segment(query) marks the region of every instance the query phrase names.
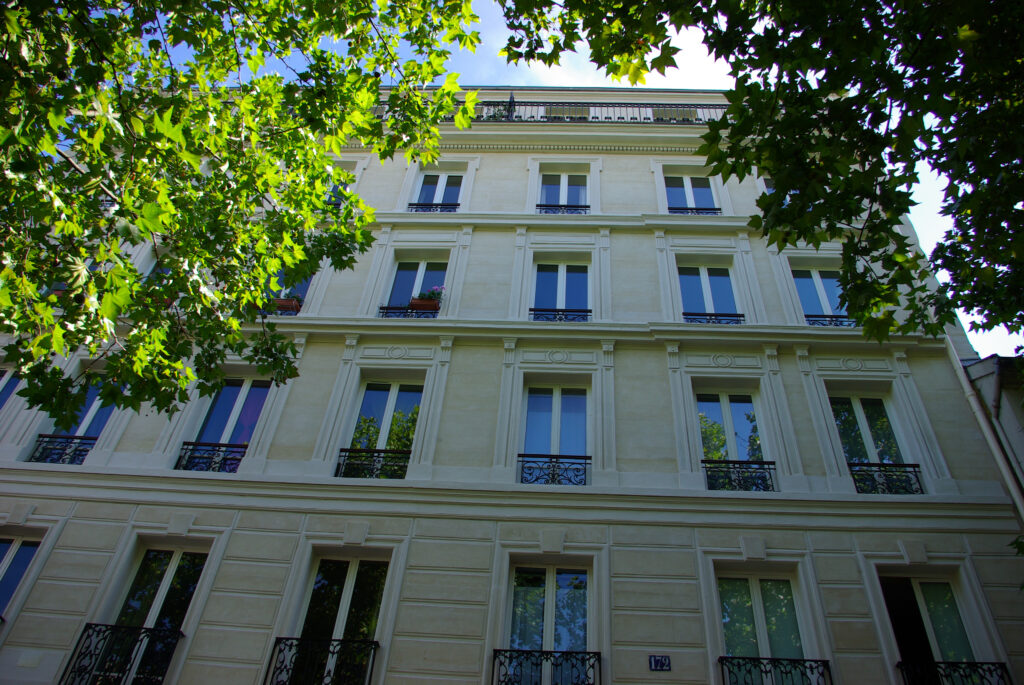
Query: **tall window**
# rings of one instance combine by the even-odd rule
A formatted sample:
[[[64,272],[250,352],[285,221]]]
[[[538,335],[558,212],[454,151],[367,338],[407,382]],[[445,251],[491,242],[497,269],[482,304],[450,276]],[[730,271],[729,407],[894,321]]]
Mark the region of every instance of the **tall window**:
[[[717,583],[722,616],[725,651],[726,657],[753,657],[783,659],[803,659],[803,647],[791,584],[788,579],[744,577],[719,577]],[[789,680],[782,679],[769,682],[806,682],[799,679]],[[763,682],[759,680],[741,680],[736,682]],[[742,664],[731,667],[742,669]]]
[[[233,444],[243,444],[250,442],[271,385],[269,381],[256,380],[228,379],[211,404],[197,438],[197,442]]]
[[[561,685],[592,682],[586,674],[593,675],[586,655],[557,654],[546,660],[540,658],[540,651],[561,653],[568,652],[586,652],[588,644],[588,571],[584,569],[549,567],[515,567],[513,571],[509,650],[526,650],[534,654],[517,655],[524,683],[550,683]]]
[[[527,393],[526,422],[524,441],[524,452],[530,454],[587,455],[586,417],[587,391],[583,388],[572,388],[554,387],[552,388],[530,388]]]
[[[669,212],[683,214],[720,214],[721,210],[716,204],[715,198],[709,178],[694,176],[665,176],[664,178]]]
[[[410,211],[430,211],[453,212],[458,208],[463,178],[461,174],[437,173],[426,173],[422,177],[416,201],[409,206]]]
[[[689,266],[678,266],[679,283],[683,305],[683,320],[689,323],[742,323],[743,317],[737,313],[737,306],[728,268],[721,267]]]
[[[33,454],[29,456],[30,461],[42,463],[81,464],[95,443],[112,414],[114,409],[113,405],[103,405],[99,395],[99,386],[89,386],[84,404],[78,410],[74,424],[62,433],[50,435],[39,435]]]
[[[4,369],[0,368],[0,409],[4,406],[14,393],[20,380],[16,372],[10,369]]]
[[[40,542],[17,537],[0,538],[0,615],[2,615],[26,572],[39,547]]]
[[[409,261],[399,263],[396,272],[388,302],[388,306],[395,307],[403,307],[408,305],[411,299],[420,293],[429,291],[435,287],[443,287],[445,280],[447,266],[446,262]]]
[[[589,209],[587,189],[587,175],[583,174],[563,173],[541,173],[540,196],[537,208],[539,213],[587,213]]]
[[[806,322],[811,325],[830,325],[852,326],[853,322],[846,315],[845,309],[840,302],[839,272],[813,269],[794,269],[792,273]]]
[[[294,642],[295,657],[289,680],[273,682],[312,683],[366,683],[375,648],[374,639],[388,568],[388,561],[320,559],[313,581],[299,639]]]
[[[934,662],[974,662],[975,656],[950,583],[930,580],[921,580],[902,577],[879,577],[889,618],[898,647],[906,681],[913,683],[940,682]],[[999,680],[965,678],[961,680],[941,680],[941,682],[1003,682]]]
[[[722,393],[714,394],[702,393],[697,395],[698,419],[701,435],[704,456],[705,460],[761,460],[763,456],[752,396]]]
[[[352,449],[387,450],[410,450],[413,442],[423,390],[422,385],[391,383],[368,383],[365,389],[359,415],[351,443]]]
[[[905,464],[895,433],[882,398],[830,396],[830,404],[845,458],[858,492],[880,494],[923,494],[919,464]]]
[[[534,299],[534,306],[531,312],[534,321],[588,321],[590,317],[588,271],[587,265],[579,264],[537,264]]]

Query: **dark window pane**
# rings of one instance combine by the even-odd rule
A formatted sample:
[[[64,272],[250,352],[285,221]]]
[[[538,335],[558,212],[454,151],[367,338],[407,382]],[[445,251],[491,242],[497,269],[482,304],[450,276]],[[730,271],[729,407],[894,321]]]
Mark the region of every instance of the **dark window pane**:
[[[23,577],[39,546],[39,541],[22,541],[15,552],[3,576],[0,580],[0,612],[4,611]],[[4,559],[14,540],[0,540],[0,562]]]
[[[544,569],[530,568],[515,568],[510,643],[510,649],[536,650],[542,648],[543,644],[544,612],[546,573]]]
[[[841,290],[839,284],[839,272],[833,271],[821,271],[819,275],[831,310],[831,314],[841,315],[845,314],[845,309],[840,303],[840,298]]]
[[[587,647],[587,570],[556,569],[556,588],[553,645],[554,650],[575,651],[585,651]]]
[[[754,617],[752,598],[748,578],[720,578],[717,583],[721,606],[726,656],[755,657],[760,656],[758,647]]]
[[[860,400],[877,453],[878,461],[886,463],[902,463],[902,456],[882,400],[877,398],[864,398]]]
[[[420,203],[433,203],[435,198],[439,179],[438,175],[432,174],[424,175],[417,202]]]
[[[186,552],[182,554],[157,618],[153,627],[160,629],[175,630],[180,629],[206,561],[207,555],[203,553]]]
[[[98,437],[112,414],[114,407],[113,405],[108,405],[99,407],[89,423],[88,427],[82,432],[82,435],[92,437]],[[99,402],[98,398],[94,401]]]
[[[375,632],[389,563],[380,561],[361,561],[356,572],[355,583],[343,634],[343,640],[372,640]]]
[[[568,175],[567,199],[566,204],[571,205],[583,205],[587,204],[587,177],[584,175]]]
[[[538,264],[537,269],[536,285],[534,307],[537,308],[557,308],[558,265]]]
[[[684,180],[683,177],[673,177],[665,176],[665,182],[668,207],[683,208],[688,206],[686,197]]]
[[[333,634],[348,569],[348,561],[323,559],[319,562],[300,637],[306,639],[330,639]]]
[[[77,435],[83,427],[82,423],[91,407],[94,402],[98,401],[99,391],[99,386],[89,386],[85,401],[78,411],[74,425],[66,433],[70,435]]]
[[[705,306],[699,268],[695,267],[678,267],[679,280],[684,312],[697,313],[706,313],[707,309]]]
[[[711,208],[715,207],[715,203],[709,178],[701,177],[692,177],[691,184],[694,200],[694,206],[697,208]]]
[[[830,404],[840,438],[846,462],[860,463],[869,461],[867,452],[853,406],[852,399],[843,397],[829,397]]]
[[[565,308],[572,309],[587,309],[589,304],[587,266],[585,265],[568,265],[566,268],[566,279]]]
[[[371,383],[366,386],[359,415],[351,443],[350,448],[376,449],[385,410],[391,386],[387,384]]]
[[[788,580],[761,579],[759,583],[770,651],[773,658],[784,658],[803,659],[802,645],[791,586]]]
[[[211,442],[218,443],[222,441],[222,437],[232,410],[242,388],[242,381],[236,379],[226,380],[224,386],[215,397],[208,411],[202,427],[197,438],[201,442]]]
[[[922,616],[916,598],[912,582],[909,578],[893,577],[880,577],[879,579],[887,611],[902,661],[906,662],[927,664],[932,663],[934,659]],[[925,682],[938,682],[937,678]]]
[[[116,624],[124,626],[139,627],[143,626],[173,554],[170,550],[147,550],[144,556],[119,613]]]
[[[727,445],[723,415],[720,401],[718,395],[702,394],[697,394],[698,416],[704,455],[704,459],[728,460]]]
[[[541,178],[541,204],[560,204],[560,188],[561,176],[557,174],[543,174]]]
[[[245,398],[244,403],[238,416],[228,442],[236,444],[248,443],[250,440],[269,391],[270,381],[253,381]]]
[[[420,290],[422,292],[428,292],[435,287],[443,287],[445,279],[447,264],[443,262],[432,262],[426,264],[423,278]]]
[[[762,460],[762,452],[753,404],[750,396],[729,395],[730,411],[738,453],[737,458],[741,460]]]
[[[422,393],[422,386],[400,385],[398,392],[385,447],[387,449],[411,449],[415,432]]]
[[[821,315],[825,313],[822,308],[814,282],[810,271],[804,270],[794,270],[792,273],[802,307],[804,315]]]
[[[0,371],[0,400],[0,409],[4,406],[16,389],[19,381],[17,374],[12,371]]]
[[[440,202],[447,203],[459,203],[459,197],[462,180],[461,176],[456,175],[454,176],[448,176],[442,198]]]
[[[729,270],[726,268],[708,268],[708,274],[714,307],[715,313],[736,313],[737,309],[733,291],[730,280]]]
[[[526,429],[524,444],[524,452],[534,454],[551,454],[553,391],[549,388],[531,388],[528,393],[527,402]]]
[[[561,406],[559,454],[583,456],[587,454],[586,426],[586,389],[562,389],[561,394]]]
[[[414,287],[419,266],[419,262],[404,262],[398,264],[393,286],[388,303],[389,306],[407,306],[413,294],[413,287]]]

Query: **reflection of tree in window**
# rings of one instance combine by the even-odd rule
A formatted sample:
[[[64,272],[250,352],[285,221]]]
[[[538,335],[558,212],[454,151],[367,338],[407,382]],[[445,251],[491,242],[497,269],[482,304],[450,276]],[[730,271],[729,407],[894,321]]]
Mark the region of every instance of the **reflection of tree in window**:
[[[705,460],[762,460],[763,456],[752,398],[746,395],[697,394],[698,418]],[[727,411],[723,413],[723,404],[727,407]]]
[[[721,605],[726,656],[788,658],[803,659],[802,645],[790,581],[782,579],[718,578],[718,588]],[[784,678],[772,682],[789,682]],[[758,617],[762,621],[763,629],[759,627]]]
[[[579,569],[543,568],[521,568],[514,569],[509,648],[522,650],[587,651],[587,587],[588,571]],[[575,670],[573,660],[563,662],[555,661],[550,668],[550,682],[556,685],[571,685],[578,681],[579,672]],[[548,682],[543,673],[546,667],[538,661],[524,660],[521,664],[522,683],[535,683]],[[546,602],[553,602],[552,612],[545,614]]]
[[[401,384],[368,383],[364,392],[363,400],[351,443],[351,449],[365,449],[408,450],[412,447],[422,393],[422,386]],[[387,421],[388,431],[382,437],[380,428]]]
[[[884,463],[903,463],[902,455],[882,399],[871,398],[829,397],[830,404],[845,457],[848,463],[863,463],[873,461]]]

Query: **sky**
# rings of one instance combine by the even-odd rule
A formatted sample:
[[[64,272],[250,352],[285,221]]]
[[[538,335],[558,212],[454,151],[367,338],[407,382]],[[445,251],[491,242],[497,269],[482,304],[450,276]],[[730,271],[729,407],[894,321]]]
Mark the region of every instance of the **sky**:
[[[460,83],[466,86],[521,86],[628,87],[628,82],[613,81],[591,63],[585,54],[573,54],[563,58],[559,66],[549,68],[541,65],[510,66],[496,53],[504,45],[508,33],[499,10],[493,3],[477,0],[473,8],[480,17],[481,43],[474,53],[456,53],[449,69],[459,74]],[[698,31],[692,30],[679,35],[674,44],[682,50],[677,57],[678,68],[668,70],[664,76],[651,74],[641,88],[728,89],[732,84],[725,62],[713,60],[704,48]],[[913,197],[918,204],[910,213],[910,219],[918,233],[923,248],[928,254],[951,226],[950,220],[940,214],[944,183],[924,165],[918,170],[921,181],[915,189]],[[1017,346],[1024,346],[1024,336],[1010,334],[1001,329],[985,333],[968,331],[968,336],[981,357],[997,354],[1012,357]],[[970,319],[961,313],[961,320],[968,328]]]

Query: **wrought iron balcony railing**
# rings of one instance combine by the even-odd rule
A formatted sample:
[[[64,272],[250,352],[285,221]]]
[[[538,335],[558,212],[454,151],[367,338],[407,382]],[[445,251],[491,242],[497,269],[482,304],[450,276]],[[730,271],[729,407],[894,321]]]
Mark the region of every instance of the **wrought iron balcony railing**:
[[[852,319],[845,315],[816,315],[804,314],[806,324],[810,326],[821,327],[856,327],[856,322]]]
[[[829,660],[744,657],[721,656],[718,660],[722,671],[723,681],[726,685],[788,685],[792,684],[811,685],[832,685]]]
[[[408,203],[408,212],[441,213],[452,213],[457,212],[460,203]]]
[[[924,494],[921,478],[920,464],[912,464],[848,462],[849,469],[858,493],[873,494]]]
[[[705,471],[708,490],[749,491],[761,492],[775,491],[775,477],[776,465],[774,461],[701,460]]]
[[[396,318],[435,319],[438,315],[438,310],[425,310],[413,308],[409,306],[379,306],[378,318]]]
[[[265,679],[265,685],[293,685],[318,683],[324,685],[367,685],[372,675],[375,655],[380,645],[377,641],[364,640],[277,638]]]
[[[581,215],[590,213],[590,205],[558,204],[536,204],[536,210],[538,214],[558,214]]]
[[[492,685],[541,685],[546,682],[556,685],[598,685],[601,681],[600,652],[495,649],[492,667]],[[545,679],[545,670],[550,672],[549,678]]]
[[[694,208],[686,207],[670,206],[668,209],[669,214],[680,215],[709,216],[722,214],[722,209],[715,207]]]
[[[591,461],[590,456],[572,456],[537,454],[518,454],[519,483],[526,484],[563,485],[583,486],[589,484]]]
[[[175,630],[96,624],[86,624],[60,681],[61,685],[92,685],[100,683],[107,685],[158,685],[162,683],[182,632]]]
[[[507,101],[484,101],[477,104],[477,122],[550,123],[624,123],[642,125],[685,125],[702,124],[719,119],[726,108],[724,104],[597,103],[572,102],[517,102],[511,99]]]
[[[39,463],[80,465],[96,443],[97,437],[92,437],[52,434],[40,434],[28,461]]]
[[[540,308],[539,308],[530,308],[529,312],[531,320],[545,322],[586,322],[590,321],[592,313],[591,309]]]
[[[352,448],[341,448],[339,452],[338,462],[335,472],[335,477],[387,479],[404,479],[407,471],[411,450],[383,450]]]
[[[1003,662],[898,662],[897,666],[902,678],[904,685],[1013,685],[1007,667]]]
[[[711,313],[689,312],[682,312],[683,319],[685,323],[703,324],[715,324],[736,325],[745,323],[745,315],[737,313]]]
[[[178,461],[174,469],[182,470],[210,472],[233,473],[237,472],[238,467],[247,450],[247,443],[238,444],[203,442],[183,442]]]

